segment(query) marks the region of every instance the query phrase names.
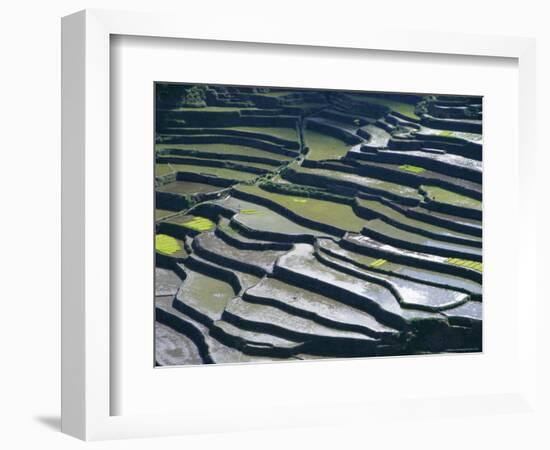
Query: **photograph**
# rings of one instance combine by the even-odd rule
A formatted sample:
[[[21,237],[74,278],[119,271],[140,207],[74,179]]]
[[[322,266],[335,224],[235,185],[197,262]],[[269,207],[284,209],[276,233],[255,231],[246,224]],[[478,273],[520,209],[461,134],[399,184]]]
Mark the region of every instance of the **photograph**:
[[[482,352],[482,180],[483,96],[436,93],[359,91],[156,81],[154,85],[154,180],[142,180],[153,184],[155,203],[154,266],[154,367],[368,357],[469,353]]]
[[[550,450],[550,326],[550,304],[545,282],[550,252],[549,139],[545,130],[550,120],[550,28],[544,2],[513,2],[497,9],[489,2],[464,0],[455,8],[436,0],[377,2],[344,1],[317,3],[280,0],[264,6],[250,0],[195,2],[24,0],[3,4],[1,33],[4,44],[2,82],[4,228],[3,233],[3,356],[0,449],[15,450],[188,450],[330,450],[368,446],[388,450]],[[40,137],[23,148],[22,137]]]

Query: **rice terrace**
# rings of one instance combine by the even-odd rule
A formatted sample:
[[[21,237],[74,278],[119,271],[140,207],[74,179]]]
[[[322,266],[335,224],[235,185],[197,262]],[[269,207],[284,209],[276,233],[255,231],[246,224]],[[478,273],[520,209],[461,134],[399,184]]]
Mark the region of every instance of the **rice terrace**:
[[[321,90],[169,83],[155,83],[155,364],[159,366],[472,352],[482,351],[482,98],[467,96]]]

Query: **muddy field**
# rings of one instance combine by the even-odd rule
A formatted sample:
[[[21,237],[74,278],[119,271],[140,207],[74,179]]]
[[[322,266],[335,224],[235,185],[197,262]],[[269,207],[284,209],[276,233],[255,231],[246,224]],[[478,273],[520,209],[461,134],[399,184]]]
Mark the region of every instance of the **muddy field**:
[[[482,106],[480,97],[303,90],[175,84],[156,84],[156,180],[155,361],[161,366],[329,358],[383,356],[456,352],[482,351]]]

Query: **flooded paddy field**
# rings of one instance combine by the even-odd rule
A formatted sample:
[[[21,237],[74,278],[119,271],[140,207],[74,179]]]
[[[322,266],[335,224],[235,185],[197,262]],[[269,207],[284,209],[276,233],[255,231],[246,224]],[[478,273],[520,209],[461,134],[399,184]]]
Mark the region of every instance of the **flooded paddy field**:
[[[273,147],[265,146],[265,149],[242,145],[220,143],[220,144],[211,143],[175,144],[168,143],[166,144],[157,144],[156,148],[159,153],[163,155],[178,155],[182,156],[187,155],[196,157],[216,155],[219,157],[223,155],[229,156],[228,160],[233,156],[244,156],[250,159],[257,158],[263,158],[281,160],[288,160],[292,158],[292,155],[281,154],[276,152],[277,147]]]
[[[326,358],[365,357],[482,351],[483,296],[482,283],[482,98],[454,96],[157,83],[155,138],[155,319],[155,363],[160,366],[261,362]]]
[[[254,173],[222,167],[211,166],[192,164],[177,164],[169,163],[167,164],[156,164],[156,176],[171,174],[176,174],[180,172],[206,175],[220,179],[234,181],[252,181],[260,175],[258,173]]]
[[[182,181],[176,181],[156,188],[158,192],[169,192],[179,194],[184,194],[205,193],[219,191],[221,187],[199,182]]]
[[[308,159],[315,160],[319,160],[336,159],[345,155],[350,148],[345,142],[339,139],[307,128],[304,132],[304,143],[309,148]]]

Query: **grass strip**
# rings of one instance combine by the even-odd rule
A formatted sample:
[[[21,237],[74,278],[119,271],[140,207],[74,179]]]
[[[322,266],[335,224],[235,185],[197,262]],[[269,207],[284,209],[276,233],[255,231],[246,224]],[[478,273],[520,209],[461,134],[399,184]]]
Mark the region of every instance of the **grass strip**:
[[[155,247],[157,252],[167,255],[172,255],[182,249],[176,239],[170,236],[163,234],[157,234],[155,237]]]
[[[372,262],[369,266],[375,268],[381,267],[383,265],[387,262],[385,259],[376,259],[376,260]]]
[[[192,230],[201,232],[208,231],[212,230],[216,224],[209,219],[201,216],[197,216],[192,219],[188,221],[181,224],[183,226]]]
[[[454,265],[468,268],[473,269],[477,271],[482,272],[482,263],[480,262],[463,259],[457,258],[448,258],[447,257],[446,262]]]
[[[416,174],[424,172],[427,169],[425,169],[421,167],[410,165],[404,164],[406,165],[403,165],[399,166],[399,169],[407,171],[412,173],[416,173]]]

